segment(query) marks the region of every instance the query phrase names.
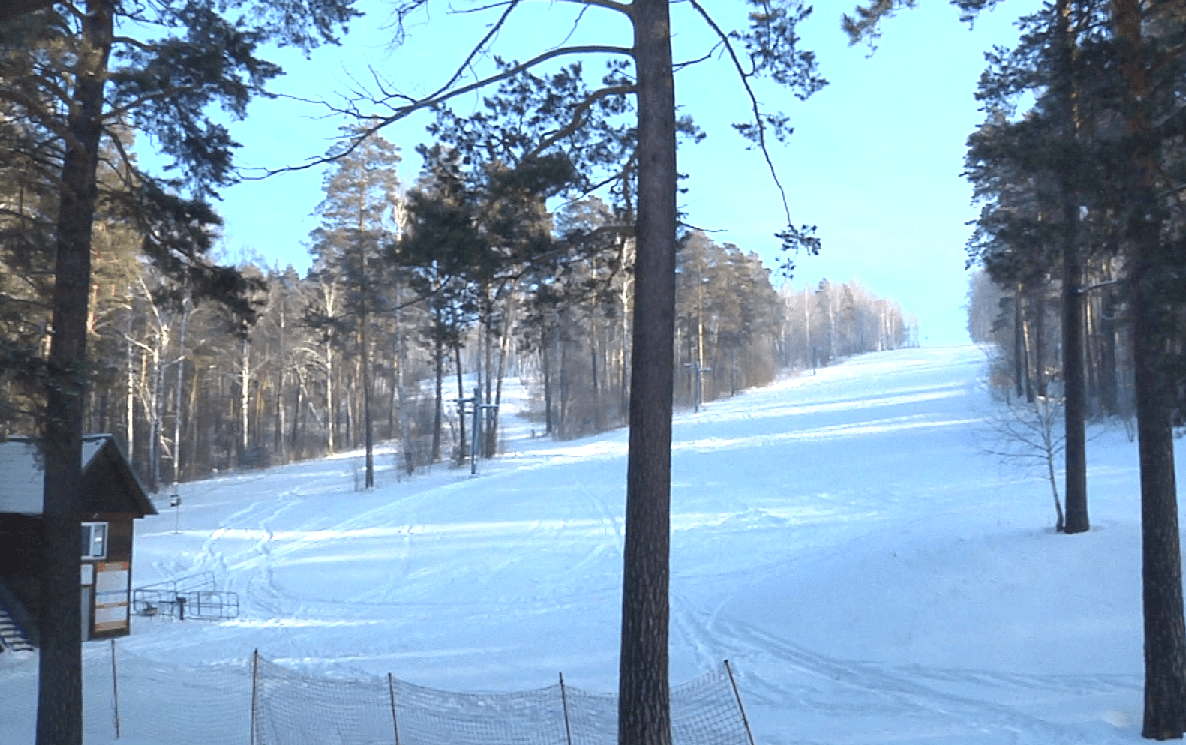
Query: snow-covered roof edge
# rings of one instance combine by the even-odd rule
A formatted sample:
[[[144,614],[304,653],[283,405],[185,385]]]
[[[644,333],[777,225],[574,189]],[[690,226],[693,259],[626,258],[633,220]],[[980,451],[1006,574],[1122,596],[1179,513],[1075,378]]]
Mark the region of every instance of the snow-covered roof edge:
[[[10,513],[37,516],[43,514],[44,473],[40,460],[40,454],[33,440],[27,437],[10,437],[0,444],[0,513]],[[106,433],[84,435],[82,446],[82,468],[84,473],[92,466],[97,456],[107,448],[113,448],[118,457],[113,465],[125,481],[134,502],[144,514],[157,514],[155,507],[114,435]]]

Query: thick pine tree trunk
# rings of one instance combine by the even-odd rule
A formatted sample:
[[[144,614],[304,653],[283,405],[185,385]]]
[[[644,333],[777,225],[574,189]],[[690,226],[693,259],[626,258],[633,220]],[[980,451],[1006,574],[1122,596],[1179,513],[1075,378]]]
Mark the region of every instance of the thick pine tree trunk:
[[[433,311],[436,315],[436,327],[434,331],[434,404],[433,429],[430,462],[435,463],[440,460],[441,452],[441,436],[443,413],[444,365],[445,350],[440,327],[441,321],[439,311]]]
[[[1019,400],[1025,395],[1027,375],[1026,348],[1024,327],[1023,286],[1019,281],[1015,290],[1013,307],[1014,311],[1013,372],[1016,395]]]
[[[113,16],[110,4],[104,0],[90,0],[83,22],[85,54],[80,59],[62,174],[53,301],[53,334],[49,356],[51,380],[47,386],[44,431],[44,506],[40,625],[39,690],[37,718],[37,745],[82,745],[81,617],[80,571],[81,471],[86,355],[86,328],[91,279],[91,237],[97,194],[96,182],[106,70],[113,34]]]
[[[632,352],[629,446],[620,664],[619,740],[620,745],[671,745],[668,659],[671,439],[674,362],[676,203],[676,172],[675,103],[668,0],[636,0],[632,3],[638,98],[638,149],[639,185],[635,301]]]
[[[453,341],[453,349],[458,390],[458,428],[460,440],[459,448],[457,452],[456,462],[459,466],[465,463],[467,450],[466,416],[460,402],[466,398],[461,351],[462,351],[460,336]]]
[[[336,453],[337,448],[336,430],[337,416],[337,406],[335,394],[334,355],[332,345],[332,340],[327,340],[325,344],[326,390],[326,413],[327,449],[330,454]]]
[[[304,411],[304,383],[303,376],[298,371],[294,393],[293,420],[291,438],[291,450],[294,459],[299,460],[304,457],[305,420]]]
[[[1075,227],[1078,220],[1078,206],[1069,200],[1064,211],[1068,223],[1063,250],[1064,270],[1062,298],[1062,324],[1064,391],[1065,478],[1066,533],[1072,534],[1089,531],[1086,470],[1086,384],[1084,364],[1083,301],[1081,290],[1081,273]]]
[[[551,383],[549,345],[546,339],[547,333],[543,332],[541,336],[541,346],[540,350],[544,392],[545,433],[549,435],[554,434],[553,410],[553,393]]]
[[[504,329],[500,339],[500,343],[496,382],[493,401],[487,401],[495,406],[489,420],[487,457],[493,458],[497,451],[498,439],[500,435],[500,411],[504,380],[508,361],[511,336],[507,331],[515,315],[514,294],[508,298]]]
[[[1086,470],[1086,379],[1084,361],[1084,302],[1081,289],[1083,272],[1079,243],[1079,199],[1069,173],[1060,173],[1061,210],[1064,230],[1062,250],[1063,270],[1061,317],[1064,388],[1064,429],[1066,533],[1073,534],[1089,531]],[[1071,26],[1072,0],[1059,0],[1057,7],[1057,29],[1062,115],[1064,137],[1075,140],[1079,129],[1075,75],[1075,40]]]
[[[1123,240],[1132,280],[1130,308],[1133,325],[1134,382],[1136,390],[1142,513],[1142,563],[1145,677],[1143,737],[1160,740],[1181,738],[1186,731],[1186,627],[1183,616],[1182,577],[1174,466],[1171,386],[1163,368],[1166,341],[1165,314],[1152,286],[1164,269],[1159,256],[1161,228],[1157,203],[1156,154],[1152,140],[1150,72],[1143,51],[1141,4],[1138,0],[1114,0],[1112,26],[1122,50],[1121,67],[1130,104],[1126,108],[1125,131],[1129,138],[1128,167],[1128,220]]]
[[[371,414],[371,381],[369,340],[367,331],[369,315],[364,308],[360,322],[360,337],[361,355],[360,359],[361,373],[364,440],[365,456],[365,488],[369,490],[374,488],[375,484],[373,426]]]
[[[1143,737],[1161,740],[1181,738],[1186,729],[1186,630],[1184,626],[1181,564],[1174,464],[1171,397],[1166,376],[1161,367],[1163,345],[1158,308],[1148,295],[1148,265],[1139,263],[1130,302],[1133,319],[1134,351],[1134,375],[1139,448],[1142,530],[1142,573],[1144,633],[1145,695]]]
[[[1115,303],[1111,290],[1107,290],[1101,303],[1099,345],[1099,373],[1100,407],[1104,413],[1111,415],[1122,414],[1121,410],[1117,370],[1118,349],[1115,320]]]
[[[1048,394],[1048,383],[1045,366],[1046,354],[1046,329],[1047,303],[1047,291],[1045,277],[1033,297],[1032,340],[1032,370],[1034,391],[1037,397],[1046,398]],[[1036,400],[1031,396],[1030,401]]]
[[[181,479],[181,447],[182,417],[182,404],[184,397],[185,350],[190,306],[189,296],[183,297],[176,367],[174,426],[173,431],[172,454],[172,467],[171,480],[175,486]]]
[[[1138,427],[1142,517],[1142,571],[1144,628],[1145,696],[1143,736],[1159,740],[1180,738],[1186,730],[1186,631],[1184,627],[1181,565],[1170,400],[1166,377],[1159,365],[1161,359],[1157,328],[1157,312],[1145,295],[1145,288],[1137,286],[1131,299],[1134,336],[1134,370]]]

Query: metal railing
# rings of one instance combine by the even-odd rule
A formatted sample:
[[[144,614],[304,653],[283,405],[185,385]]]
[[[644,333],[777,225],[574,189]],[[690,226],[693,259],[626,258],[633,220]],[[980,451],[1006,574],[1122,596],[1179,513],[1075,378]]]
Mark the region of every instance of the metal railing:
[[[157,616],[201,620],[224,620],[239,617],[239,598],[236,592],[216,589],[213,572],[204,572],[178,579],[147,585],[133,590],[132,603],[133,612],[142,616]]]

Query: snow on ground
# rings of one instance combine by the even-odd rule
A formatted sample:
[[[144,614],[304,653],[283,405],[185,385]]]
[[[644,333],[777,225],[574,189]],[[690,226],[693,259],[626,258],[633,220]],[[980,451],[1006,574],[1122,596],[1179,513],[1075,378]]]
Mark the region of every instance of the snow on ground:
[[[1135,446],[1120,428],[1099,430],[1089,444],[1091,533],[1073,538],[1052,533],[1053,512],[1047,483],[984,454],[995,406],[981,382],[986,353],[977,347],[915,349],[869,355],[676,415],[673,449],[671,675],[678,684],[731,660],[758,745],[801,743],[1138,743],[1142,693],[1138,494]],[[460,691],[512,691],[551,685],[561,672],[569,684],[592,691],[616,691],[626,432],[566,443],[531,437],[531,424],[508,418],[506,455],[481,465],[479,475],[443,466],[400,480],[390,455],[379,455],[378,488],[356,491],[359,453],[183,485],[180,515],[167,507],[139,523],[133,581],[139,585],[208,571],[242,598],[240,618],[218,623],[139,617],[119,650],[184,671],[244,664],[254,650],[288,668],[338,677],[391,674],[421,685]],[[3,654],[0,665],[0,744],[32,745],[35,656]],[[192,701],[159,701],[153,705],[195,717],[205,716]],[[179,732],[166,745],[200,745]]]

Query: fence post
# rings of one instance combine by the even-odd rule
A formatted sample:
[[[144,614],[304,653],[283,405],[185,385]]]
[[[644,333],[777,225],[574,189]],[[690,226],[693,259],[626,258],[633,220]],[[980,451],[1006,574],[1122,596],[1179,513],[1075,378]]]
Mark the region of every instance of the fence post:
[[[252,665],[252,685],[250,726],[251,730],[250,735],[250,741],[251,745],[256,745],[256,737],[258,710],[258,668],[259,654],[258,649],[253,650]]]
[[[120,740],[120,726],[119,703],[118,681],[115,638],[110,639],[111,650],[112,672],[113,694],[114,724],[115,738]]]
[[[727,658],[724,662],[724,666],[732,686],[746,732],[750,745],[755,745],[753,736],[734,676],[732,669]]]
[[[569,708],[567,699],[567,695],[562,672],[559,675],[560,690],[561,694],[566,732],[567,745],[572,745],[572,738],[569,713]]]
[[[390,698],[391,710],[395,742],[395,745],[400,745],[399,731],[397,714],[396,699],[394,684],[394,680],[392,674],[388,673],[389,692]]]

